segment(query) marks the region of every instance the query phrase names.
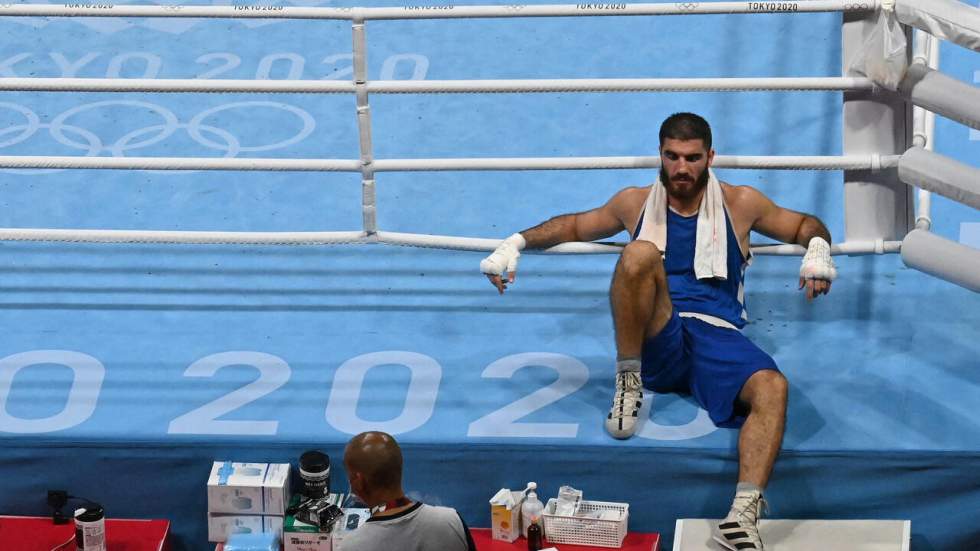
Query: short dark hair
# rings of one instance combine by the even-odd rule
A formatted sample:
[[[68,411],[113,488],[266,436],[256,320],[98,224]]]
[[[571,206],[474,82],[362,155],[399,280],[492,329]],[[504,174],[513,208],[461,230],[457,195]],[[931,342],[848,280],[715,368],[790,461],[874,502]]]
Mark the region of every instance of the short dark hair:
[[[703,141],[706,150],[711,150],[712,138],[710,126],[706,120],[700,116],[692,113],[682,112],[672,114],[662,123],[659,133],[659,138],[661,146],[666,139],[688,140],[699,139]]]

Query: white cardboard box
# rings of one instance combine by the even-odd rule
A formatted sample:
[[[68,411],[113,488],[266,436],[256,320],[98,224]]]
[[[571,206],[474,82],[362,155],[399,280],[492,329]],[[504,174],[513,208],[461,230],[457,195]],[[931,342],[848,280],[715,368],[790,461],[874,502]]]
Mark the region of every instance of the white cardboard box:
[[[520,510],[524,499],[523,492],[506,489],[502,489],[490,499],[491,525],[491,539],[512,542],[520,536],[522,531]],[[514,504],[509,507],[502,505],[505,501]]]
[[[208,539],[212,542],[225,542],[230,535],[238,533],[278,533],[281,537],[283,525],[283,517],[274,515],[244,515],[208,513]]]
[[[208,482],[208,513],[247,514],[265,514],[283,516],[289,499],[289,464],[247,463],[235,463],[227,461],[215,461]]]

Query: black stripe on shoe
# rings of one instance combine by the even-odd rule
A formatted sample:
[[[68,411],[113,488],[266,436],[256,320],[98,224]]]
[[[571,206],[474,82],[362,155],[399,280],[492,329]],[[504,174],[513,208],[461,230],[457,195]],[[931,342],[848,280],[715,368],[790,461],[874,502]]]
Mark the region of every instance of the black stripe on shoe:
[[[724,523],[719,525],[720,530],[721,529],[727,530],[729,529],[740,528],[740,524],[737,522],[730,522],[728,523]]]
[[[743,531],[739,532],[726,533],[724,534],[725,538],[729,540],[739,539],[748,537],[747,533]]]
[[[758,549],[755,545],[754,543],[749,542],[747,543],[739,543],[735,544],[736,549]]]

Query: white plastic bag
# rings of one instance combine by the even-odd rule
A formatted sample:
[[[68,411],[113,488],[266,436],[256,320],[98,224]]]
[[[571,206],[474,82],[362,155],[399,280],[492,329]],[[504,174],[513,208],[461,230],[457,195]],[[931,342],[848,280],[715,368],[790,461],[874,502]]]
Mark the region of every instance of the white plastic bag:
[[[905,33],[897,18],[893,9],[881,8],[878,13],[875,26],[849,64],[849,73],[856,73],[866,76],[879,86],[896,91],[908,67],[907,42]]]

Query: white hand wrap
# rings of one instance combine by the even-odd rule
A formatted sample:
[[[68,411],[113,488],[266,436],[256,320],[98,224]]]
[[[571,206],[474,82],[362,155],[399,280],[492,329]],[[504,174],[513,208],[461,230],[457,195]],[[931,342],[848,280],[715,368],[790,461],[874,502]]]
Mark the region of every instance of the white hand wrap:
[[[512,273],[516,270],[521,251],[526,246],[526,242],[523,236],[519,233],[515,233],[501,242],[501,243],[491,255],[481,261],[480,266],[481,272],[488,275],[495,275],[499,276],[505,273]]]
[[[833,281],[837,276],[836,268],[830,253],[830,246],[828,242],[820,237],[813,237],[809,243],[807,251],[803,258],[799,274],[806,280],[820,280]]]

